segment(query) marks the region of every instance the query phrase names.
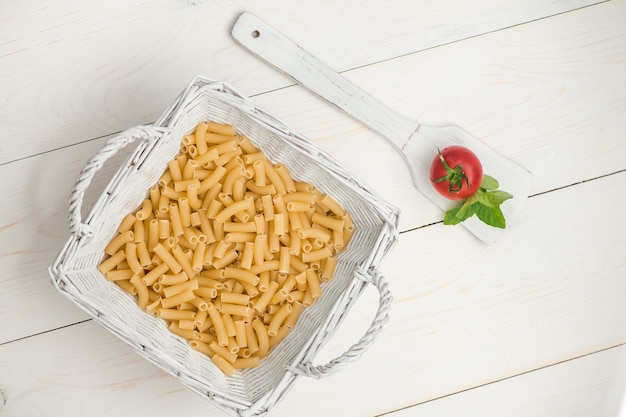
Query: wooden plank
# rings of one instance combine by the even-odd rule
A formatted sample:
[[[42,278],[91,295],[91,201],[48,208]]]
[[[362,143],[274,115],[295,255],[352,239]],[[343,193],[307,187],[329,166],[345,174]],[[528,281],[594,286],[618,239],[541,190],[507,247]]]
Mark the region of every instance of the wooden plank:
[[[292,401],[277,408],[277,415],[295,415],[299,404],[317,404],[311,415],[329,415],[339,409],[354,415],[375,415],[487,383],[626,342],[626,306],[622,301],[626,295],[624,254],[626,250],[626,241],[623,236],[623,211],[626,207],[626,197],[611,199],[605,191],[625,180],[626,172],[532,198],[516,232],[508,234],[496,245],[487,247],[440,224],[401,235],[400,243],[381,267],[394,295],[390,321],[374,344],[359,362],[324,380],[316,381],[303,380],[289,394]],[[315,363],[323,364],[354,343],[370,323],[378,302],[375,291],[371,291],[356,306]],[[348,387],[351,394],[334,401],[327,400]],[[564,216],[545,216],[550,211]],[[375,404],[367,401],[376,397]]]
[[[626,152],[623,140],[626,122],[626,89],[622,81],[626,68],[626,28],[621,18],[626,12],[626,1],[615,1],[396,59],[344,73],[349,79],[407,117],[426,124],[457,124],[497,150],[528,168],[536,178],[535,193],[565,186],[560,173],[567,172],[569,184],[584,181],[589,172],[601,168],[611,173],[623,169]],[[410,225],[414,211],[428,211],[432,222],[441,217],[413,187],[403,160],[384,140],[305,91],[293,93],[287,89],[254,98],[261,105],[330,152],[352,172],[376,171],[376,177],[361,176],[376,190],[384,194],[394,189],[391,203],[411,209],[402,213]],[[359,148],[359,158],[354,158],[355,143]],[[401,176],[396,173],[397,168],[406,170]],[[380,163],[381,155],[385,155],[384,163]]]
[[[580,416],[594,416],[621,417],[626,410],[623,406],[626,399],[626,346],[622,345],[617,347],[551,366],[496,383],[487,385],[387,414],[386,417],[408,417],[418,415],[424,417],[445,417],[453,415],[461,415],[470,410],[473,415],[485,417],[497,417],[505,415],[512,417],[543,416],[557,417]]]
[[[626,205],[626,199],[610,199],[604,191],[623,183],[626,172],[529,199],[529,211],[519,234],[511,234],[496,246],[485,247],[440,225],[403,234],[397,248],[382,267],[395,297],[389,324],[362,358],[336,374],[320,380],[301,378],[273,412],[272,416],[305,416],[334,415],[369,416],[423,403],[471,387],[480,386],[626,342],[623,332],[626,314],[623,254],[626,248],[620,225]],[[91,415],[129,415],[140,409],[146,414],[165,416],[177,411],[220,413],[136,354],[93,321],[88,322],[0,346],[0,383],[10,395],[9,414],[38,416],[43,409],[48,414],[78,416],[89,410]],[[332,358],[358,340],[371,321],[378,302],[375,291],[368,289],[315,361],[320,364]],[[441,249],[452,240],[465,249],[451,260]],[[548,208],[565,216],[557,218],[543,216]],[[599,372],[600,383],[606,385],[607,377]],[[593,393],[591,408],[600,400]],[[415,259],[414,265],[405,261],[410,257]]]
[[[257,94],[287,85],[289,81],[236,46],[229,35],[231,24],[241,11],[246,10],[266,17],[289,34],[299,34],[303,44],[322,56],[335,68],[342,70],[361,66],[597,3],[597,0],[517,1],[485,0],[459,3],[452,0],[441,1],[427,7],[410,0],[395,1],[393,8],[381,8],[378,1],[368,0],[356,4],[343,2],[300,2],[296,5],[286,0],[258,3],[223,1],[194,5],[187,1],[158,0],[148,4],[118,0],[81,7],[69,1],[50,2],[37,0],[28,2],[5,2],[1,5],[0,46],[0,96],[7,100],[0,118],[4,141],[0,164],[114,132],[130,126],[154,121],[197,73],[232,83],[247,94]],[[320,36],[320,28],[335,28],[324,36]]]
[[[104,142],[105,138],[0,166],[1,176],[8,181],[3,187],[9,202],[1,207],[0,240],[4,243],[0,249],[0,265],[4,272],[0,281],[3,287],[0,305],[0,343],[86,319],[87,315],[73,305],[52,287],[47,269],[59,252],[69,236],[68,225],[68,199],[78,173],[89,157],[97,152]],[[101,173],[94,178],[93,185],[86,194],[83,213],[87,213],[127,154],[126,150],[121,152],[104,165]]]
[[[626,149],[623,145],[626,117],[620,104],[626,102],[626,85],[617,82],[610,90],[604,87],[604,78],[597,78],[590,72],[576,72],[575,67],[585,62],[607,75],[620,70],[626,71],[625,49],[619,47],[619,40],[626,39],[626,29],[616,16],[626,12],[626,1],[608,3],[510,30],[516,31],[522,44],[524,29],[553,40],[542,43],[541,55],[554,54],[553,68],[565,68],[562,86],[572,95],[564,102],[553,92],[543,93],[539,80],[530,91],[545,102],[544,112],[563,122],[553,122],[536,113],[537,125],[524,121],[526,112],[535,112],[531,103],[521,107],[519,116],[507,115],[532,129],[535,139],[529,143],[541,152],[533,151],[518,138],[508,151],[537,173],[536,192],[542,192],[624,169]],[[0,240],[13,243],[0,248],[0,269],[5,271],[0,278],[4,291],[0,292],[0,311],[10,319],[0,325],[0,343],[84,319],[83,313],[71,307],[50,286],[46,269],[67,238],[67,199],[74,180],[85,163],[105,142],[103,138],[35,157],[0,166],[0,176],[7,201],[0,208]],[[409,175],[399,155],[390,149],[386,142],[299,88],[293,87],[257,96],[255,100],[317,143],[379,194],[402,210],[401,230],[408,230],[439,221],[442,214],[411,186]],[[357,82],[373,72],[392,78],[398,74],[407,74],[403,59],[390,61],[350,73]],[[562,39],[569,39],[570,48],[584,37],[591,43],[607,44],[601,54],[587,50],[568,58],[567,54],[559,55]],[[612,98],[615,112],[603,104],[590,121],[584,121],[570,132],[567,123],[580,116],[581,102],[593,110],[602,99]],[[87,205],[93,203],[106,178],[112,175],[117,166],[113,161],[107,165],[87,196]],[[464,41],[470,51],[478,51],[481,45],[490,45],[492,35]],[[448,45],[441,53],[440,60],[466,55],[455,45]],[[488,110],[498,114],[496,103],[473,114],[477,117]],[[545,84],[557,83],[558,73],[548,75]],[[514,225],[509,234],[523,233],[524,225]],[[494,135],[492,145],[506,144],[508,139],[494,140],[503,135]],[[586,85],[601,93],[590,99]],[[475,102],[466,110],[475,112],[481,103]],[[460,228],[453,234],[463,237],[466,232]],[[529,73],[541,67],[537,64],[526,69]],[[469,126],[479,126],[479,122],[468,119]],[[561,39],[549,34],[563,31]],[[564,169],[554,170],[555,160]],[[354,158],[354,149],[359,149],[359,158]],[[22,305],[32,306],[25,314]],[[563,153],[565,159],[554,159]]]

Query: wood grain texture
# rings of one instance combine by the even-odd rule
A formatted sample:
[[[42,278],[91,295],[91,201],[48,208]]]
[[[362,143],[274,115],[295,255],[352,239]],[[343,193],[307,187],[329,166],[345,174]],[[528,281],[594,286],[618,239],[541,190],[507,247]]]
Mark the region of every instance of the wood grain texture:
[[[396,1],[393,8],[381,8],[377,1],[319,3],[314,1],[299,2],[297,6],[287,0],[279,0],[255,4],[243,1],[211,1],[194,5],[184,0],[158,0],[147,3],[117,0],[105,3],[92,1],[78,5],[69,1],[51,3],[43,0],[31,0],[27,2],[5,2],[1,5],[0,46],[0,94],[9,104],[0,116],[4,139],[0,159],[3,163],[125,129],[129,126],[154,121],[196,73],[232,83],[250,96],[290,84],[286,78],[257,61],[235,45],[229,35],[230,27],[239,13],[246,10],[268,17],[272,24],[280,22],[287,33],[300,33],[303,44],[325,57],[333,67],[342,70],[365,65],[592,4],[598,0],[563,0],[546,3],[539,0],[525,2],[488,0],[472,3],[448,1],[437,2],[435,7],[423,7],[410,0]],[[30,134],[33,125],[45,126],[45,141],[40,134]],[[320,37],[321,28],[329,34]],[[447,24],[453,18],[454,25]]]
[[[621,301],[626,294],[624,255],[626,240],[614,226],[626,208],[626,198],[606,210],[603,218],[591,223],[574,224],[571,219],[586,217],[606,202],[602,190],[625,181],[625,173],[529,199],[528,219],[520,235],[510,235],[493,248],[474,243],[469,237],[458,242],[468,250],[442,272],[440,266],[446,255],[437,250],[456,233],[440,225],[403,234],[399,245],[382,267],[395,296],[390,322],[376,342],[361,359],[333,376],[321,380],[301,379],[271,414],[277,416],[308,416],[331,415],[371,416],[421,403],[624,343],[623,331],[626,306]],[[93,321],[0,346],[0,369],[17,415],[80,415],[87,409],[98,415],[149,413],[156,416],[166,416],[174,410],[220,413],[134,353]],[[317,358],[321,364],[356,341],[371,320],[377,304],[376,292],[367,290]],[[534,220],[549,207],[570,208],[571,218]],[[600,389],[592,397],[594,406],[605,391]],[[507,390],[503,391],[514,399],[519,392]],[[597,258],[592,262],[584,260],[590,252]],[[414,264],[401,261],[410,257],[416,260]],[[577,241],[574,253],[568,242]],[[606,373],[597,376],[607,381]]]
[[[513,378],[466,391],[455,395],[387,414],[388,417],[445,417],[456,414],[460,410],[468,410],[471,416],[493,417],[505,415],[513,417],[538,416],[563,417],[573,416],[590,417],[621,417],[626,410],[622,407],[626,388],[626,346],[621,346],[548,367]]]
[[[1,208],[0,234],[5,241],[12,241],[12,245],[0,248],[0,265],[5,272],[2,278],[7,290],[0,294],[0,311],[17,320],[0,323],[0,341],[7,341],[83,319],[82,312],[66,309],[62,300],[49,284],[46,269],[67,237],[66,215],[68,195],[78,172],[86,161],[105,142],[104,138],[0,166],[0,178],[11,179],[15,172],[30,172],[25,176],[18,176],[4,187],[11,199]],[[412,187],[408,171],[399,155],[381,138],[296,86],[256,96],[255,101],[313,140],[382,196],[402,210],[401,230],[408,230],[439,221],[441,212]],[[507,137],[490,144],[507,147],[500,150],[519,159],[536,174],[536,192],[542,192],[622,170],[626,152],[622,140],[626,118],[621,105],[614,111],[598,112],[593,123],[585,119],[572,136],[562,133],[568,126],[538,120],[536,124],[529,123],[536,137],[532,144],[536,150],[531,154],[514,152],[531,152],[528,148],[508,147]],[[576,98],[586,100],[582,86],[590,85],[608,95],[610,90],[603,87],[603,80],[587,73],[577,73],[568,61],[558,55],[563,39],[579,39],[586,36],[589,43],[607,44],[604,61],[595,53],[581,54],[578,61],[593,60],[599,68],[607,72],[605,63],[626,50],[610,39],[625,39],[625,30],[618,16],[626,7],[624,2],[604,4],[510,30],[525,38],[536,32],[547,34],[561,31],[567,34],[543,43],[545,54],[554,54],[553,66],[570,68],[572,74],[561,76],[562,81],[567,79]],[[409,76],[406,69],[418,65],[421,53],[350,72],[357,83],[371,78],[381,81]],[[467,56],[491,44],[493,34],[440,48],[439,59]],[[529,83],[528,88],[536,89],[536,95],[545,95],[544,112],[575,119],[580,105],[578,100],[563,102],[553,100],[552,94]],[[94,202],[107,178],[111,177],[121,157],[105,165],[101,175],[87,197],[88,204]],[[610,93],[621,103],[626,103],[626,84],[616,83]],[[518,108],[519,115],[511,113],[507,117],[522,119],[527,112],[535,112],[532,102]],[[41,305],[41,309],[30,310],[38,319],[22,315],[19,305]],[[562,169],[554,170],[551,160],[561,154],[567,155]],[[585,26],[569,24],[570,20],[602,23],[588,23],[592,27],[603,27],[599,32]],[[474,102],[466,108],[468,113],[479,111],[481,103]],[[615,71],[621,68],[626,72],[626,60],[615,60]],[[594,98],[587,107],[592,109],[601,102],[604,98]],[[510,96],[498,90],[484,96],[491,97]],[[60,315],[40,315],[51,308],[60,311]],[[517,143],[525,146],[524,138],[511,136]],[[377,83],[368,82],[368,87],[378,92]],[[404,97],[399,90],[392,91],[394,97]],[[517,106],[513,94],[508,106]],[[359,158],[354,158],[354,148],[359,148]],[[597,136],[597,131],[605,131],[607,135]],[[481,111],[497,111],[494,106]],[[587,20],[579,17],[580,13],[587,14]],[[44,294],[42,304],[35,301]],[[475,125],[468,119],[469,130]],[[507,233],[515,234],[518,229],[514,228]],[[430,56],[438,51],[426,51]],[[498,38],[507,37],[499,32]],[[462,76],[459,69],[455,77]]]
[[[381,267],[395,296],[390,321],[377,341],[357,364],[324,381],[303,381],[290,392],[290,400],[276,408],[286,416],[297,413],[297,404],[319,404],[309,415],[331,415],[337,403],[325,400],[341,387],[349,386],[354,394],[337,400],[354,415],[374,415],[487,383],[625,342],[626,306],[620,301],[626,294],[624,282],[626,240],[614,225],[620,223],[626,199],[622,198],[608,205],[609,197],[603,196],[602,187],[595,181],[529,199],[526,214],[517,233],[509,234],[494,247],[486,247],[441,225],[434,226],[403,234],[397,247]],[[376,299],[368,295],[333,337],[327,349],[320,353],[319,362],[324,362],[353,342],[371,319]],[[601,179],[609,187],[624,180],[626,173]],[[586,223],[573,220],[589,218],[601,207],[606,216]],[[454,241],[455,247],[464,249],[452,253],[441,248]],[[568,212],[572,217],[544,216],[548,212]],[[376,398],[374,405],[367,398]]]
[[[0,385],[10,396],[2,416],[164,415],[180,414],[225,415],[141,358],[53,289],[46,269],[67,238],[67,196],[82,165],[117,131],[156,119],[196,73],[230,82],[264,108],[319,145],[377,193],[402,210],[400,240],[382,266],[394,296],[390,322],[362,359],[327,379],[300,379],[270,416],[373,416],[526,415],[616,417],[601,407],[608,398],[623,398],[617,374],[625,341],[626,252],[625,223],[626,138],[626,1],[536,0],[521,2],[491,0],[422,2],[400,0],[382,10],[379,2],[272,2],[155,0],[151,2],[49,2],[33,0],[0,4],[0,132],[0,185],[5,196],[0,212]],[[457,124],[535,173],[534,193],[505,237],[496,246],[486,247],[462,229],[441,226],[441,212],[413,188],[404,162],[385,140],[291,82],[235,45],[228,34],[235,17],[245,9],[265,18],[348,78],[409,119],[430,124]],[[371,323],[378,301],[376,291],[369,287],[316,359],[321,364],[337,356],[360,338]],[[125,155],[120,155],[107,163],[86,195],[87,212]]]

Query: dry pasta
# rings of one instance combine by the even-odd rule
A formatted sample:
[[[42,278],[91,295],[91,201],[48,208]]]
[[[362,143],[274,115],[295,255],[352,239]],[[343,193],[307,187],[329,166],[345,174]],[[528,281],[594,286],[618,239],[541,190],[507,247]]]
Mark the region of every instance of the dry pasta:
[[[238,370],[257,366],[296,324],[301,312],[322,296],[323,283],[331,279],[337,266],[337,254],[345,249],[355,230],[351,217],[335,199],[308,183],[294,180],[286,165],[273,163],[246,137],[238,134],[233,126],[208,121],[201,123],[181,140],[181,151],[169,164],[157,184],[150,188],[140,207],[121,221],[117,233],[106,246],[104,258],[98,267],[103,275],[135,298],[139,307],[167,322],[170,331],[188,340],[190,347],[210,357],[217,367],[227,375],[232,375]]]

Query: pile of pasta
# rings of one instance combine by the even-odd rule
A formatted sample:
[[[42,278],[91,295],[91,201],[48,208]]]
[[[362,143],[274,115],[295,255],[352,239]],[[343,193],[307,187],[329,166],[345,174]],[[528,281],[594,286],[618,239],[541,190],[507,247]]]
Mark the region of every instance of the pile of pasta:
[[[180,152],[169,164],[167,169],[136,212],[128,214],[119,225],[118,233],[105,248],[106,256],[98,268],[104,275],[136,298],[139,307],[168,322],[170,331],[186,339],[191,347],[208,355],[225,374],[232,376],[237,370],[256,366],[294,327],[303,308],[310,306],[322,296],[321,283],[332,278],[337,264],[336,255],[344,249],[354,232],[351,216],[333,198],[306,182],[295,181],[285,165],[272,163],[247,137],[238,134],[233,126],[212,122],[201,122],[194,132],[183,137]]]

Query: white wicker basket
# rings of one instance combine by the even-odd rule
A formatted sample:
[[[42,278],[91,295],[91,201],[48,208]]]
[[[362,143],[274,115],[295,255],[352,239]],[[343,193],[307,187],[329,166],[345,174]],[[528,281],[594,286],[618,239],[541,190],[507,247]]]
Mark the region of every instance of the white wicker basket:
[[[264,416],[285,394],[299,376],[318,377],[329,374],[359,357],[378,334],[388,318],[391,297],[387,284],[377,270],[379,263],[397,241],[398,210],[381,200],[307,139],[294,132],[226,84],[197,76],[175,102],[154,125],[130,128],[108,142],[83,168],[71,193],[69,214],[71,236],[50,269],[52,280],[58,290],[91,315],[99,323],[137,350],[139,354],[180,379],[182,383],[214,403],[219,408],[233,416]],[[232,377],[227,377],[205,356],[190,348],[186,341],[170,332],[163,321],[140,310],[135,301],[118,287],[104,278],[96,267],[104,258],[104,248],[114,235],[122,217],[136,209],[179,150],[181,138],[203,120],[212,120],[233,125],[252,140],[272,161],[284,163],[296,179],[309,182],[338,200],[352,215],[356,232],[346,250],[340,254],[335,278],[323,286],[324,296],[313,306],[305,310],[293,331],[264,359],[259,367],[238,372]],[[335,330],[367,284],[374,284],[380,294],[379,308],[371,326],[363,337],[345,353],[325,365],[315,366],[311,362],[324,343]],[[110,157],[123,147],[139,139],[136,149],[114,176],[88,216],[82,220],[81,211],[84,195],[94,175]]]

